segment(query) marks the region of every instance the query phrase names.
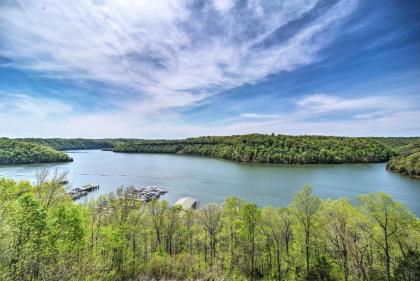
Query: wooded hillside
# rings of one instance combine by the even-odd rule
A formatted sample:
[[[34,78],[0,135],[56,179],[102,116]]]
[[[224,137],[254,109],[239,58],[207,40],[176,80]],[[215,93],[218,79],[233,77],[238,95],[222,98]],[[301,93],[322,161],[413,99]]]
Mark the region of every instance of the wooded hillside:
[[[398,150],[398,156],[392,158],[387,164],[387,169],[403,174],[408,175],[414,177],[420,177],[420,142],[418,143],[414,143],[404,146],[400,147]]]
[[[28,142],[44,145],[51,147],[57,150],[70,150],[91,149],[111,149],[120,142],[126,141],[122,139],[90,139],[76,138],[72,139],[58,138],[26,138],[17,140],[22,140]]]
[[[382,144],[377,141],[367,138],[334,137],[330,136],[296,136],[252,134],[250,135],[245,135],[221,137],[214,136],[183,139],[181,140],[160,140],[136,141],[128,142],[119,145],[114,148],[114,152],[168,153],[173,153],[198,155],[243,162],[298,164],[333,163],[357,163],[386,162],[394,155],[394,151],[389,147]]]
[[[72,161],[71,157],[64,153],[47,146],[17,140],[5,139],[0,139],[0,165],[11,164],[31,164],[38,163],[61,162],[65,162]]]

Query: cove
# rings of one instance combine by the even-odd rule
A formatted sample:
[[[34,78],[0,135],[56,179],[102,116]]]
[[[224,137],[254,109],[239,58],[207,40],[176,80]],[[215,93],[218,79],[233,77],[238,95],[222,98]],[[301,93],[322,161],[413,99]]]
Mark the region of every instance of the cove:
[[[135,186],[156,185],[170,192],[161,198],[172,203],[181,197],[188,196],[198,199],[201,205],[208,202],[223,202],[227,196],[237,196],[256,203],[261,206],[271,205],[276,206],[284,206],[288,205],[298,190],[306,183],[313,186],[315,194],[323,198],[336,198],[346,196],[354,200],[360,194],[383,191],[391,195],[394,200],[402,202],[420,216],[420,180],[411,178],[387,171],[384,163],[376,164],[287,165],[239,163],[222,160],[193,156],[162,154],[142,154],[116,153],[109,151],[91,150],[67,151],[74,160],[73,162],[58,164],[0,166],[0,176],[19,180],[24,179],[33,180],[37,170],[44,168],[65,170],[69,170],[69,179],[71,186],[76,187],[89,183],[100,184],[100,190],[91,193],[82,200],[87,200],[113,191],[120,186]]]

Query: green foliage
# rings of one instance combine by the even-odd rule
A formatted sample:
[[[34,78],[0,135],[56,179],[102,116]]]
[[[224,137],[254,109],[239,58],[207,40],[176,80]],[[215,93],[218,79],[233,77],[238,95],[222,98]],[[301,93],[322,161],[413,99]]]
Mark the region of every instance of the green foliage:
[[[188,154],[198,155],[243,162],[275,163],[292,164],[333,163],[357,163],[384,162],[388,160],[394,153],[392,149],[374,140],[367,138],[357,138],[322,136],[297,136],[252,134],[250,135],[245,135],[221,137],[213,136],[183,139],[183,140],[147,140],[127,142],[119,145],[114,148],[115,152],[167,153]]]
[[[130,140],[128,139],[87,139],[77,138],[73,139],[55,138],[42,139],[40,138],[26,138],[22,139],[17,139],[23,141],[42,145],[51,147],[57,150],[70,150],[93,149],[111,149],[115,146],[119,144]]]
[[[306,277],[306,280],[311,281],[330,281],[339,280],[333,276],[332,271],[332,267],[331,262],[329,262],[325,256],[321,256],[317,261],[317,263],[310,270]]]
[[[420,143],[420,137],[370,137],[370,139],[374,140],[391,148],[397,150],[401,147],[409,145],[415,143]]]
[[[387,163],[386,168],[391,171],[399,173],[413,177],[420,177],[420,137],[390,137],[386,138],[370,138],[390,148],[394,151],[396,155],[390,159]]]
[[[68,155],[62,152],[57,151],[47,146],[40,145],[22,141],[6,139],[0,139],[0,165],[11,164],[30,164],[39,163],[62,162],[67,162],[72,160]]]
[[[360,196],[360,203],[354,206],[349,199],[322,200],[314,195],[310,186],[306,186],[298,193],[290,206],[285,208],[266,207],[262,208],[238,198],[229,198],[222,204],[208,204],[197,210],[186,211],[171,206],[165,201],[155,201],[145,204],[136,200],[124,189],[119,189],[114,193],[84,204],[74,204],[60,184],[62,177],[53,175],[50,181],[40,181],[35,185],[0,178],[0,280],[44,281],[55,280],[149,280],[153,279],[176,280],[384,280],[389,276],[390,280],[419,280],[420,219],[386,194],[378,193]]]
[[[401,257],[398,258],[398,263],[395,269],[395,280],[420,280],[420,252],[416,251],[412,249],[408,249],[407,253],[406,253]]]
[[[414,177],[420,177],[420,142],[418,143],[412,143],[408,145],[402,146],[398,148],[398,156],[392,158],[387,164],[386,169],[396,172]]]

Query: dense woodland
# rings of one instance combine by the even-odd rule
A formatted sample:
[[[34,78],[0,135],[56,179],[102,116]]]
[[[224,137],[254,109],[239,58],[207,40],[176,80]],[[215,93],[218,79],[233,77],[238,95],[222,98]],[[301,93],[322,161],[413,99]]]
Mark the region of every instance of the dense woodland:
[[[416,143],[412,143],[398,148],[398,156],[392,158],[387,164],[387,169],[414,177],[420,177],[420,142]]]
[[[337,163],[356,163],[387,162],[394,153],[393,149],[373,139],[365,138],[333,137],[329,136],[297,136],[251,134],[253,135],[245,135],[222,137],[205,137],[191,138],[180,140],[156,140],[127,142],[119,145],[114,148],[115,152],[169,153],[188,154],[207,156],[223,159],[245,162],[280,163],[287,164]]]
[[[50,147],[27,142],[7,139],[0,139],[0,165],[11,164],[29,164],[38,163],[61,162],[66,162],[72,160],[68,155],[62,152],[56,150]]]
[[[369,139],[374,140],[383,144],[389,147],[398,151],[399,150],[403,147],[414,143],[420,143],[420,137],[369,137]]]
[[[420,280],[420,220],[402,205],[383,193],[360,195],[356,205],[346,198],[334,200],[323,200],[313,195],[311,187],[305,185],[287,208],[261,207],[237,198],[229,198],[222,204],[207,204],[196,210],[183,211],[178,207],[172,207],[165,201],[154,201],[144,204],[129,196],[126,189],[120,189],[115,193],[86,204],[74,204],[59,183],[66,177],[56,172],[50,178],[45,171],[38,174],[36,184],[0,179],[0,280],[45,280],[145,280],[149,278],[180,280],[394,280]]]
[[[121,143],[128,141],[134,141],[129,139],[89,139],[77,138],[73,139],[57,138],[48,138],[44,139],[40,138],[26,138],[17,140],[22,140],[28,142],[44,145],[51,147],[57,150],[69,150],[92,149],[111,149],[115,146]]]

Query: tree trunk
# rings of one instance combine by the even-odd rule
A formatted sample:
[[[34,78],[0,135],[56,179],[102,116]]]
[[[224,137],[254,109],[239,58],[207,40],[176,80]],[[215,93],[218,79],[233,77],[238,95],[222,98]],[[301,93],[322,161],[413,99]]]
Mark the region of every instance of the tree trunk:
[[[386,265],[386,280],[389,281],[391,280],[390,267],[390,259],[389,248],[389,244],[387,230],[386,228],[384,229],[385,247]]]
[[[132,275],[133,279],[135,276],[136,262],[135,258],[136,259],[137,252],[136,247],[136,239],[135,235],[133,235],[132,244]]]
[[[254,258],[255,244],[254,237],[252,238],[251,253],[251,281],[254,280]]]
[[[309,238],[310,232],[307,230],[305,234],[305,245],[306,243],[305,247],[306,259],[306,272],[308,276],[310,271],[309,258],[309,254],[310,256],[309,250],[310,252],[309,245]]]
[[[276,250],[277,258],[277,263],[278,281],[281,281],[282,280],[281,275],[281,268],[280,253],[280,248],[278,244],[277,247],[277,252]]]
[[[344,276],[344,280],[347,281],[348,281],[349,272],[348,263],[348,255],[346,246],[344,246],[343,255],[343,262]]]

